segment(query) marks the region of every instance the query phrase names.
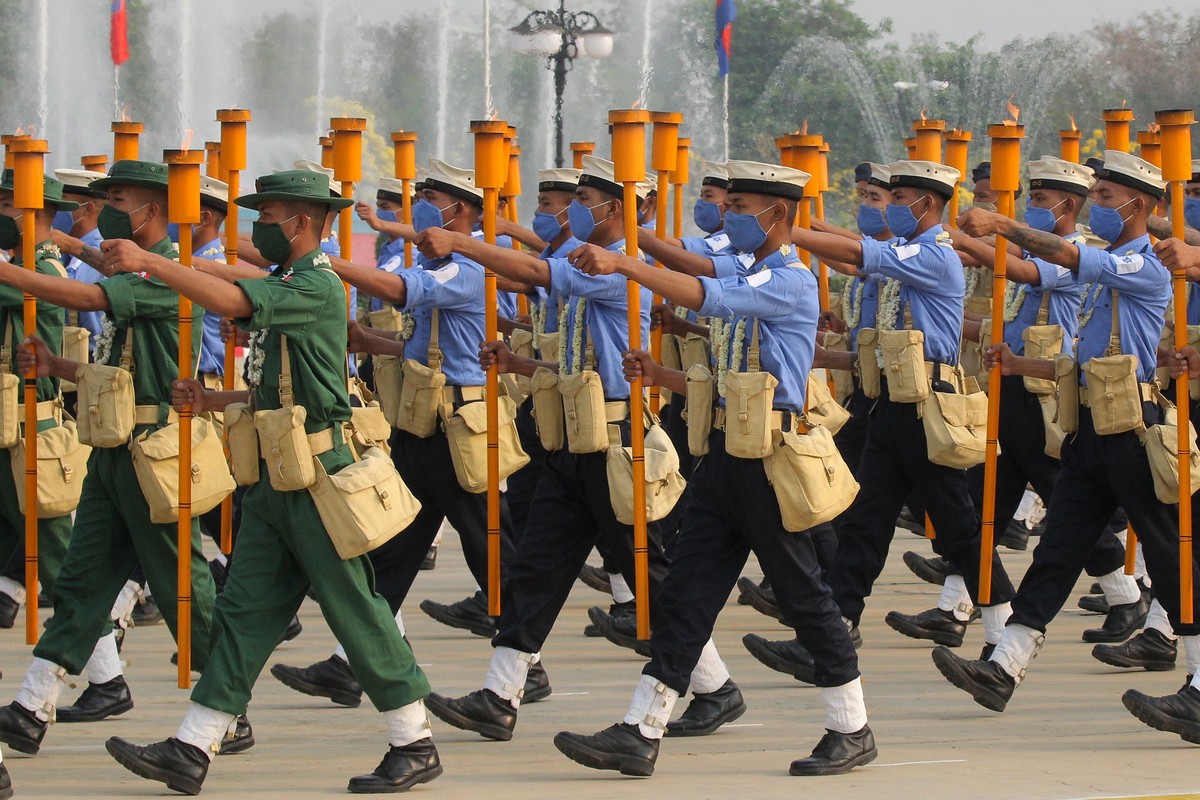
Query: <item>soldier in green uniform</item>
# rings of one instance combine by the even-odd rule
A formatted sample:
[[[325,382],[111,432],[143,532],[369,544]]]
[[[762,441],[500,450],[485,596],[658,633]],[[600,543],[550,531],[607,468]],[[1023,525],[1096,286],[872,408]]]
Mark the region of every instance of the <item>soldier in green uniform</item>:
[[[263,479],[251,486],[244,499],[236,555],[214,613],[213,649],[176,737],[142,747],[114,736],[106,746],[115,759],[133,772],[189,794],[199,793],[211,760],[234,717],[245,712],[254,682],[311,586],[333,632],[344,647],[359,683],[386,720],[391,747],[376,771],[350,779],[349,791],[365,793],[399,792],[436,778],[442,771],[422,702],[430,687],[395,624],[387,603],[375,592],[373,571],[367,556],[340,559],[307,490],[283,491],[273,488],[262,465]],[[257,192],[238,199],[237,204],[259,210],[252,239],[261,255],[279,266],[268,277],[227,282],[119,242],[104,244],[106,262],[117,270],[147,273],[252,333],[247,375],[253,406],[259,412],[282,408],[280,389],[286,351],[295,405],[306,408],[305,430],[325,471],[334,474],[354,462],[342,428],[351,418],[346,374],[347,312],[346,293],[320,246],[320,232],[327,212],[348,206],[352,201],[330,196],[327,176],[297,169],[260,178]],[[224,410],[231,402],[246,402],[247,392],[206,392],[195,379],[176,383],[175,405],[190,404],[195,412]]]
[[[59,249],[50,242],[51,224],[57,211],[74,211],[79,204],[62,199],[63,183],[47,175],[44,179],[44,209],[35,213],[36,251],[36,271],[42,274],[60,276],[66,275]],[[40,582],[48,595],[52,594],[56,578],[62,566],[72,525],[69,515],[39,520],[38,552]],[[23,293],[7,285],[0,286],[0,369],[15,374],[15,348],[25,336]],[[18,504],[16,483],[13,470],[0,468],[0,562],[6,562],[14,552],[23,547],[25,521]],[[0,249],[12,249],[16,256],[15,265],[22,266],[23,213],[13,207],[13,173],[6,169],[0,179]],[[56,426],[61,418],[58,380],[44,377],[38,381],[37,391],[39,430]],[[61,348],[64,316],[60,307],[39,300],[37,307],[37,334],[53,348]],[[0,577],[0,628],[12,628],[26,588],[10,577]],[[19,417],[24,420],[23,406]]]
[[[33,654],[34,658],[13,703],[0,709],[0,741],[23,753],[36,754],[52,719],[67,674],[82,673],[99,639],[111,637],[110,609],[137,563],[141,563],[152,591],[164,599],[177,593],[177,525],[151,523],[149,508],[137,481],[129,449],[122,445],[93,449],[67,553],[53,595],[55,612]],[[107,313],[95,353],[95,363],[119,366],[126,341],[131,345],[136,424],[133,436],[162,427],[169,419],[172,380],[178,376],[178,294],[163,282],[145,275],[122,274],[93,285],[6,265],[0,267],[0,283],[65,308]],[[108,177],[92,185],[110,192],[98,222],[106,240],[129,239],[130,247],[174,259],[178,251],[166,236],[167,170],[164,164],[127,160],[115,162]],[[210,622],[214,593],[212,579],[200,549],[199,527],[194,523],[192,535],[192,665],[202,671],[210,644]],[[31,336],[19,356],[23,370],[36,363],[39,377],[74,380],[79,364],[52,354],[52,344]],[[132,706],[127,685],[119,677],[119,662],[109,659],[118,676],[104,685],[88,685],[98,706],[116,714]],[[103,266],[96,249],[80,243],[74,254],[97,267]],[[173,636],[176,630],[176,607],[168,603],[161,608]],[[195,307],[194,346],[198,352],[203,308]]]

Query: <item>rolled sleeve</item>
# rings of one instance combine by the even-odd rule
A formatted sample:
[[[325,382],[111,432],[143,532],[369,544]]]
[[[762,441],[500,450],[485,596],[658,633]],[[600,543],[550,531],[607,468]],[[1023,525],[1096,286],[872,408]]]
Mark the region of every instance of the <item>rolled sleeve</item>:
[[[98,284],[107,297],[110,308],[110,314],[116,324],[123,324],[137,316],[137,304],[134,291],[129,281],[122,274],[102,281]]]
[[[1119,291],[1134,294],[1151,295],[1161,290],[1169,276],[1159,262],[1152,256],[1140,253],[1134,253],[1120,256],[1104,250],[1077,244],[1079,251],[1078,280],[1082,283],[1098,283]]]
[[[252,313],[249,317],[236,320],[238,326],[251,331],[275,328],[285,331],[294,330],[311,324],[318,314],[322,314],[337,288],[336,296],[339,303],[345,302],[345,295],[340,282],[324,271],[312,271],[305,273],[296,273],[287,280],[275,279],[244,279],[235,282],[250,302]]]
[[[616,303],[624,302],[626,298],[626,287],[627,279],[620,275],[611,275],[591,276],[581,272],[565,259],[551,258],[546,261],[550,271],[550,295],[555,299],[573,296]]]
[[[879,273],[882,259],[882,255],[884,248],[890,248],[889,244],[870,238],[865,238],[861,241],[862,253],[862,271],[868,274]]]

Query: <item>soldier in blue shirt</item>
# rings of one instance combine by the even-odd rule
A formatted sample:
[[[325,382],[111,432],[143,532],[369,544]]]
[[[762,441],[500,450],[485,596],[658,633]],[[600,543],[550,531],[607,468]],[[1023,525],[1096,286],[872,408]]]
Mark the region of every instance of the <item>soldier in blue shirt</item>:
[[[666,724],[678,696],[684,692],[708,636],[751,550],[755,553],[804,645],[815,654],[818,681],[826,707],[826,733],[809,757],[792,762],[791,775],[834,775],[872,761],[878,755],[867,718],[854,648],[829,589],[824,585],[811,536],[786,532],[776,497],[760,461],[727,455],[723,424],[710,434],[709,454],[696,465],[684,526],[672,547],[672,563],[661,593],[664,621],[654,626],[650,643],[651,657],[623,721],[593,735],[559,733],[554,744],[570,758],[586,766],[636,775],[652,775]],[[800,261],[790,241],[790,227],[809,175],[795,169],[751,162],[729,162],[729,206],[724,220],[734,248],[756,256],[750,275],[701,279],[657,269],[591,247],[577,256],[576,266],[590,274],[625,276],[702,315],[722,319],[724,329],[739,330],[717,364],[718,375],[746,363],[752,325],[761,335],[761,368],[778,379],[773,404],[788,431],[805,408],[806,379],[812,366],[818,309],[816,280]],[[682,373],[658,367],[644,351],[626,355],[627,372],[684,394],[688,391]]]
[[[634,585],[633,528],[616,519],[609,494],[605,451],[571,453],[569,447],[547,454],[525,527],[518,536],[516,559],[507,563],[507,594],[484,688],[457,699],[434,694],[426,701],[431,712],[450,724],[499,740],[511,739],[529,668],[541,658],[539,653],[591,548],[601,540],[629,584]],[[532,376],[538,366],[564,374],[593,368],[602,385],[606,416],[629,442],[630,391],[621,358],[628,345],[627,282],[621,275],[590,276],[579,271],[565,258],[541,259],[509,249],[490,247],[470,238],[430,231],[418,239],[424,254],[441,256],[451,251],[486,264],[514,289],[527,291],[531,286],[547,287],[552,304],[560,306],[560,355],[551,363],[518,357],[500,342],[486,343],[479,358],[485,366],[496,361],[501,371]],[[568,214],[573,235],[609,252],[621,254],[625,243],[621,185],[615,182],[612,162],[588,156]],[[683,735],[704,735],[744,713],[744,701],[710,640],[692,677],[693,701],[677,729]],[[650,594],[649,601],[654,627],[662,626],[660,584],[666,572],[658,522],[648,524]],[[642,289],[642,340],[648,335],[649,290]],[[594,366],[587,363],[594,353]]]
[[[974,599],[979,580],[980,521],[971,501],[966,471],[929,462],[924,426],[916,403],[892,401],[885,377],[882,393],[869,414],[866,442],[857,477],[863,488],[854,504],[838,519],[839,545],[829,582],[842,613],[856,628],[875,580],[883,569],[898,512],[911,492],[923,501],[938,533],[934,548],[961,566],[968,591]],[[917,329],[924,333],[924,360],[935,391],[955,391],[950,378],[957,364],[962,326],[964,283],[962,264],[941,225],[943,210],[957,183],[958,171],[932,162],[904,161],[890,165],[891,202],[887,210],[888,227],[898,240],[885,243],[869,237],[858,242],[827,233],[799,230],[793,235],[798,244],[820,258],[856,265],[866,275],[881,275],[899,281],[900,290],[881,302],[877,317],[880,330]],[[992,604],[998,617],[1014,591],[997,557],[993,557]],[[875,356],[862,352],[860,361]]]
[[[107,177],[102,173],[84,170],[61,169],[55,171],[55,176],[64,183],[63,197],[79,204],[79,208],[71,213],[73,224],[67,233],[76,242],[76,247],[89,246],[97,253],[101,240],[97,222],[100,211],[107,193],[100,189],[90,188],[93,181]],[[87,283],[97,283],[105,278],[95,267],[72,254],[66,240],[54,235],[55,242],[70,256],[65,265],[69,277]],[[96,312],[79,312],[66,309],[66,324],[85,328],[90,332],[89,347],[93,346],[100,333],[103,314]]]
[[[1090,386],[1080,368],[1081,399],[1077,433],[1063,442],[1061,470],[1047,516],[1045,531],[1011,607],[1013,611],[998,645],[987,660],[965,661],[942,646],[933,651],[934,662],[946,678],[987,708],[1002,712],[1045,638],[1046,627],[1063,605],[1092,548],[1117,506],[1125,509],[1145,551],[1148,571],[1159,599],[1186,646],[1199,642],[1200,623],[1182,624],[1179,618],[1180,590],[1175,507],[1157,500],[1145,448],[1136,429],[1100,436],[1087,405]],[[1165,192],[1160,169],[1137,157],[1109,150],[1095,188],[1097,200],[1090,213],[1093,232],[1112,244],[1107,250],[1071,244],[1058,236],[1022,226],[996,215],[971,210],[960,219],[960,228],[975,237],[996,233],[1036,256],[1077,273],[1079,282],[1101,287],[1085,296],[1075,359],[1081,365],[1116,350],[1136,357],[1136,380],[1145,385],[1153,381],[1163,317],[1170,295],[1170,274],[1152,251],[1145,221]],[[1052,379],[1054,370],[1046,362],[1019,357],[1002,345],[990,349],[989,359],[1007,373]],[[1133,714],[1148,722],[1170,712],[1177,698],[1186,705],[1193,695],[1185,692],[1160,700],[1132,691],[1122,699]],[[1162,410],[1154,402],[1143,402],[1143,422],[1148,425],[1162,421]],[[1200,666],[1200,647],[1190,647],[1189,666]],[[1192,723],[1200,737],[1200,713]],[[1113,331],[1113,316],[1119,316],[1119,331]],[[1143,386],[1139,388],[1143,401],[1151,400]]]
[[[1019,375],[1001,377],[1000,454],[997,461],[995,512],[996,530],[1005,532],[1029,484],[1048,507],[1059,470],[1059,459],[1047,453],[1042,403],[1049,402],[1027,388],[1034,384],[1043,396],[1054,391],[1052,385],[1028,383]],[[1005,300],[1004,341],[1016,355],[1026,355],[1026,337],[1046,329],[1031,326],[1057,326],[1061,336],[1061,353],[1072,355],[1083,291],[1093,292],[1100,287],[1082,287],[1071,270],[1023,251],[1020,257],[1010,253],[1006,266],[1010,285]],[[1083,237],[1076,230],[1076,220],[1094,180],[1091,169],[1049,156],[1029,163],[1031,193],[1024,218],[1028,227],[1056,234],[1073,244],[1083,244]],[[1124,574],[1124,550],[1111,532],[1102,537],[1088,564],[1088,573],[1098,577],[1112,605],[1104,628],[1084,632],[1084,641],[1122,641],[1133,632],[1149,608],[1132,577]],[[943,594],[936,608],[914,615],[891,611],[885,621],[903,634],[952,646],[961,645],[973,606],[956,566],[943,583]],[[995,256],[994,247],[957,230],[950,233],[956,247],[974,261],[990,268]],[[984,635],[984,658],[999,641],[1005,620],[990,612]],[[972,495],[978,509],[982,504],[984,470],[981,465],[970,470]],[[969,319],[967,327],[978,330],[978,321]]]

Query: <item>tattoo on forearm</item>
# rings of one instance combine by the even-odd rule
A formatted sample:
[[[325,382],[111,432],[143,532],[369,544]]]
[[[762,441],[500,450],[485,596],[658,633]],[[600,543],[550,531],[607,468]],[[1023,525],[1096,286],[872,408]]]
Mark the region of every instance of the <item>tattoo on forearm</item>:
[[[107,274],[105,270],[103,255],[97,248],[86,244],[82,246],[79,257],[80,260],[101,272]]]
[[[1016,227],[1005,237],[1009,241],[1036,256],[1050,260],[1054,260],[1058,256],[1070,245],[1061,237],[1055,234],[1024,227]]]
[[[1165,218],[1151,215],[1147,220],[1147,229],[1150,234],[1160,239],[1166,239],[1174,236],[1173,227],[1171,221]],[[1184,242],[1191,246],[1200,246],[1200,231],[1185,226]]]

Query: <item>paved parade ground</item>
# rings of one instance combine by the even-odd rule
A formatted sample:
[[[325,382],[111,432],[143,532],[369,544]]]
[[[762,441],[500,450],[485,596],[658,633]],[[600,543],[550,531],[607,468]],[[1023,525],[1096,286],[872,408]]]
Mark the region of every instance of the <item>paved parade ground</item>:
[[[882,623],[887,610],[917,612],[936,604],[936,589],[914,577],[900,562],[904,549],[928,550],[926,543],[900,530],[864,618],[861,657],[867,703],[881,755],[873,765],[836,778],[794,778],[786,774],[790,760],[806,755],[822,733],[819,691],[764,668],[745,651],[739,640],[747,631],[782,639],[785,629],[731,598],[714,638],[749,704],[744,717],[707,738],[665,739],[654,778],[639,779],[588,770],[559,755],[551,740],[560,729],[591,733],[621,719],[643,661],[606,641],[582,637],[588,606],[609,601],[578,582],[542,655],[555,692],[549,700],[522,708],[513,742],[492,742],[432,720],[446,774],[411,793],[414,797],[450,798],[674,798],[859,798],[863,800],[1031,798],[1042,799],[1141,797],[1200,798],[1200,749],[1138,723],[1121,705],[1120,694],[1129,687],[1160,695],[1177,691],[1185,671],[1124,673],[1093,660],[1079,633],[1102,620],[1073,607],[1063,612],[1006,714],[989,713],[941,678],[929,659],[931,646],[900,636]],[[219,758],[208,775],[203,798],[299,798],[344,796],[347,778],[373,769],[387,747],[382,719],[369,708],[347,709],[290,691],[263,670],[249,714],[258,743],[249,753]],[[122,651],[136,707],[122,717],[98,723],[55,726],[37,758],[4,752],[19,798],[129,798],[162,796],[166,790],[124,771],[103,750],[104,739],[115,734],[143,744],[173,734],[187,704],[168,659],[174,648],[164,625],[132,630]],[[487,640],[437,624],[416,608],[420,599],[457,600],[473,588],[453,534],[444,540],[436,571],[421,573],[405,610],[410,640],[436,691],[456,696],[481,686],[490,653]],[[303,636],[278,648],[271,663],[307,664],[328,656],[334,643],[315,603],[307,600],[302,608]],[[3,699],[11,699],[30,656],[21,629],[0,634]],[[1014,577],[1025,570],[1031,554],[1001,551]],[[982,627],[975,622],[962,649],[976,655],[982,644]],[[63,701],[73,700],[79,690],[68,687]],[[746,574],[759,575],[754,561]]]

